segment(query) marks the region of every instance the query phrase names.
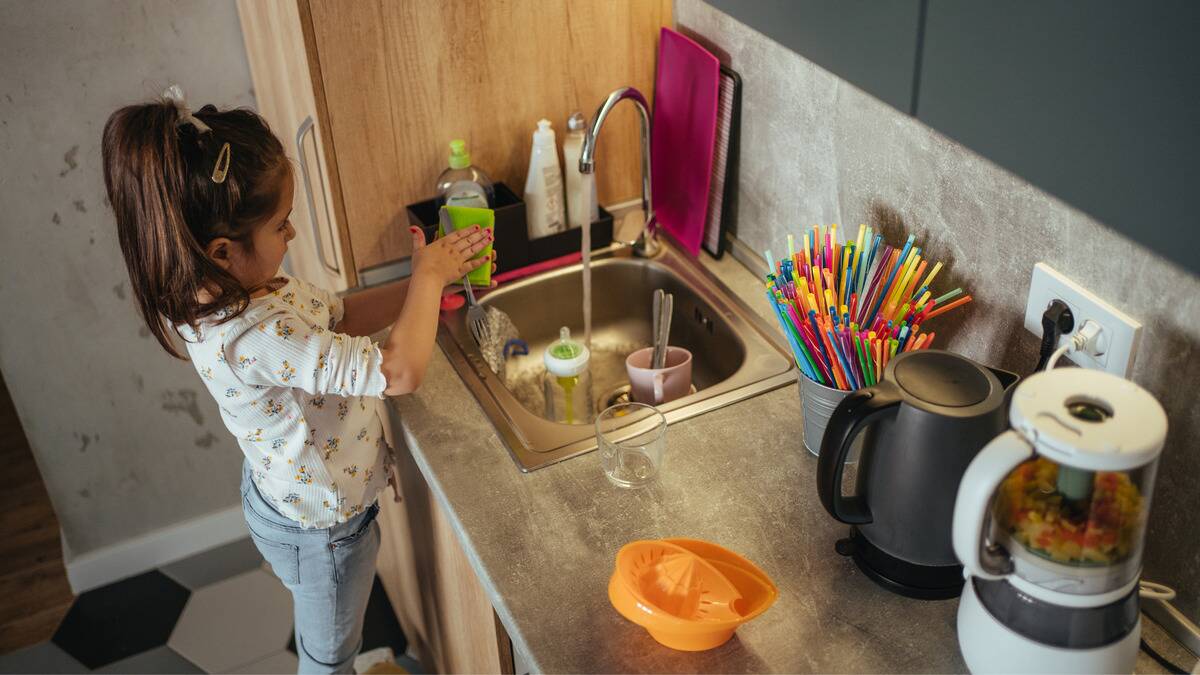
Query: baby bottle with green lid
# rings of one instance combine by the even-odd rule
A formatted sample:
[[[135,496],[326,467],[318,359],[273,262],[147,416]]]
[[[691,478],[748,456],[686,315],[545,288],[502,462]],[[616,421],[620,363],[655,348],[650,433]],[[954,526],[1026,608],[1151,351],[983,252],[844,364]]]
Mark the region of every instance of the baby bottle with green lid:
[[[593,421],[595,412],[589,368],[590,353],[585,345],[572,339],[568,327],[560,328],[560,338],[546,348],[544,355],[545,373],[543,377],[545,399],[546,419],[569,424],[589,424]]]

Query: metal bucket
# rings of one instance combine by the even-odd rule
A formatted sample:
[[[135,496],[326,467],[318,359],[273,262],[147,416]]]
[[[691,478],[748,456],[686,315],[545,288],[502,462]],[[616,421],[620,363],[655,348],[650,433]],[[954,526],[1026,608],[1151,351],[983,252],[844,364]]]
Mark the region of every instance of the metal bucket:
[[[799,377],[799,386],[802,405],[804,446],[814,456],[818,456],[826,427],[833,412],[842,399],[851,392],[825,386],[810,379],[802,374]],[[853,443],[847,457],[846,463],[856,462],[862,446],[863,434],[859,434]]]

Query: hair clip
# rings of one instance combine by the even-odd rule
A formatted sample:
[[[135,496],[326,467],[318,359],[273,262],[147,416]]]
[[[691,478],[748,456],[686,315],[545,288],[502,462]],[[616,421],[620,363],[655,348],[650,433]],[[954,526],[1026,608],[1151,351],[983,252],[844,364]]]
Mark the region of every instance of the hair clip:
[[[220,184],[225,181],[230,166],[231,156],[230,144],[226,141],[222,146],[217,158],[211,178],[214,183]]]

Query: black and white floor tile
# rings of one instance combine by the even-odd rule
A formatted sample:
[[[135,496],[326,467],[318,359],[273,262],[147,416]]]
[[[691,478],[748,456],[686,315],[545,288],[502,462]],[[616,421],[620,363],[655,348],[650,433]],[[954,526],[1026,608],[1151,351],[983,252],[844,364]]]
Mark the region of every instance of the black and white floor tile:
[[[297,659],[294,645],[291,596],[265,565],[253,543],[247,538],[163,567],[79,595],[51,641],[0,656],[0,673],[296,673]],[[387,645],[399,656],[405,653],[406,640],[380,582],[376,578],[365,619],[363,651]],[[417,664],[401,656],[398,660],[412,672],[420,672]]]

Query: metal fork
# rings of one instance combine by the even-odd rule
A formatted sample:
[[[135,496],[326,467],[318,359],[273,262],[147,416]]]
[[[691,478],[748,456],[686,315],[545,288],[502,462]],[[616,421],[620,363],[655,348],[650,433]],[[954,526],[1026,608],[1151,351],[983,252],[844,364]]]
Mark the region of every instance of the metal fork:
[[[466,319],[471,333],[477,344],[481,347],[489,343],[491,337],[486,310],[481,306],[477,302],[468,277],[464,275],[463,284],[468,303],[468,307]]]

